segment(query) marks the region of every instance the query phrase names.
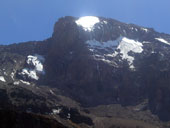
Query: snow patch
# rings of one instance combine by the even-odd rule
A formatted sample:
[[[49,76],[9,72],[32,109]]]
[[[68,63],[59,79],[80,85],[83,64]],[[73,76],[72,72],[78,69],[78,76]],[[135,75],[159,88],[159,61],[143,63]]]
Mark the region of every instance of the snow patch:
[[[85,31],[93,31],[94,27],[94,25],[100,22],[99,18],[98,17],[90,16],[84,16],[86,17],[82,17],[75,21],[77,25],[82,26]]]
[[[112,40],[105,42],[101,42],[94,40],[90,40],[86,41],[86,45],[87,44],[90,51],[93,52],[93,56],[98,60],[101,60],[108,63],[112,63],[112,62],[108,57],[115,57],[120,53],[117,51],[120,51],[121,55],[119,56],[123,59],[126,59],[128,62],[130,66],[130,68],[134,68],[133,64],[134,58],[134,57],[128,54],[131,51],[135,53],[142,53],[143,51],[143,44],[141,42],[126,38],[127,37],[120,37],[116,40]],[[102,50],[106,51],[106,54],[102,55],[100,55],[100,51],[98,50]]]
[[[5,78],[2,76],[0,76],[0,81],[5,82],[6,82]]]
[[[106,21],[102,21],[106,24],[108,24],[108,22]]]
[[[129,29],[133,30],[135,28],[132,27]]]
[[[16,81],[12,84],[17,85],[21,84],[20,83],[19,81]]]
[[[21,70],[23,71],[19,74],[26,75],[30,78],[37,80],[40,78],[37,76],[37,74],[35,70],[31,70],[26,68]]]
[[[21,80],[19,81],[27,85],[30,85],[30,83],[26,81]]]
[[[5,75],[7,76],[8,75],[5,71],[4,74]]]
[[[62,109],[60,108],[56,109],[54,109],[52,110],[52,114],[60,114],[60,113]]]
[[[154,38],[157,40],[168,45],[170,45],[170,42],[169,42],[162,38]]]
[[[27,77],[35,80],[38,80],[39,79],[38,74],[44,74],[45,72],[43,68],[43,64],[42,64],[45,60],[45,58],[44,57],[39,55],[35,55],[35,56],[30,55],[27,57],[27,61],[26,61],[28,65],[35,67],[30,69],[29,68],[25,68],[21,70],[23,71],[19,74],[29,76]]]
[[[13,81],[14,79],[15,71],[14,73],[13,71],[10,75],[12,79]]]
[[[134,60],[134,57],[133,57],[127,54],[131,51],[135,53],[142,53],[143,51],[143,47],[142,49],[143,45],[141,42],[140,42],[129,39],[125,37],[123,37],[117,49],[119,49],[121,54],[122,54],[122,59],[125,59],[129,61],[129,64],[132,64]]]
[[[34,55],[36,56],[29,55],[27,58],[27,64],[33,64],[31,65],[35,66],[35,70],[39,72],[43,72],[43,67],[42,62],[46,61],[45,60],[44,57],[43,57],[39,55]]]
[[[55,94],[50,88],[50,92],[52,95],[56,95]]]
[[[116,50],[114,53],[110,54],[105,54],[106,56],[111,57],[115,57],[119,54],[118,53]]]
[[[144,28],[141,28],[143,31],[148,32],[148,29]]]
[[[150,44],[152,42],[144,41],[141,43],[146,44]]]
[[[102,60],[101,58],[102,61],[107,63],[111,63],[111,61],[103,58]]]
[[[68,112],[67,119],[70,119],[71,118],[71,114],[69,113]]]
[[[102,49],[110,48],[115,49],[116,46],[118,46],[118,41],[116,40],[114,41],[110,40],[106,42],[101,42],[94,40],[89,40],[85,42],[87,43],[85,44],[88,44],[88,47],[91,49],[95,48]]]
[[[12,60],[16,63],[18,62],[16,60]]]

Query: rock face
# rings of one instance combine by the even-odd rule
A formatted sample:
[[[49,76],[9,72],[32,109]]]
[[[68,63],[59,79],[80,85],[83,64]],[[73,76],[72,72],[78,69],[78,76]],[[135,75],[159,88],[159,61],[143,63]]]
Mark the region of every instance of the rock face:
[[[148,105],[147,109],[151,110],[153,114],[157,115],[163,120],[170,120],[170,97],[169,99],[170,90],[169,85],[170,81],[170,35],[159,33],[150,28],[146,28],[131,24],[127,24],[111,19],[100,17],[84,17],[80,18],[70,17],[65,17],[60,19],[55,25],[52,37],[46,40],[37,42],[31,42],[16,44],[5,46],[0,46],[0,81],[1,87],[0,94],[2,98],[2,104],[0,107],[12,107],[18,110],[27,111],[28,109],[35,113],[51,113],[56,106],[61,105],[68,107],[74,106],[93,107],[100,105],[119,104],[123,106],[137,105],[148,99]],[[75,106],[74,103],[69,103],[73,101],[77,102]],[[70,100],[63,101],[66,97]]]

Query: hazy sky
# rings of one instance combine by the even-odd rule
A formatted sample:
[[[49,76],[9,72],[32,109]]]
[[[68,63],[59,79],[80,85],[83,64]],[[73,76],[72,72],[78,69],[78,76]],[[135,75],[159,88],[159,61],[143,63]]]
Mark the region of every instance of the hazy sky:
[[[6,44],[29,41],[34,40],[43,40],[51,36],[53,30],[53,26],[56,21],[61,17],[66,16],[76,16],[78,17],[87,15],[102,16],[112,18],[128,23],[132,23],[143,26],[147,27],[151,27],[160,32],[169,33],[170,35],[170,0],[0,0],[0,44]]]

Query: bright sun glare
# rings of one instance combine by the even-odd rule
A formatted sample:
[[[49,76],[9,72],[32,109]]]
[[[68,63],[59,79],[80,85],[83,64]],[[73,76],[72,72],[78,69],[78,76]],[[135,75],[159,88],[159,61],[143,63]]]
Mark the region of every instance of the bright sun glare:
[[[85,31],[92,31],[95,24],[100,22],[99,18],[98,17],[90,16],[87,16],[79,18],[76,22],[77,24],[78,25],[83,27]]]

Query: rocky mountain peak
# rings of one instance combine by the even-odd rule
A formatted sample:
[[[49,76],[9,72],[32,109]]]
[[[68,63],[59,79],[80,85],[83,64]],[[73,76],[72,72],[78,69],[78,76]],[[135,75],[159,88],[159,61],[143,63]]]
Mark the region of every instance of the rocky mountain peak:
[[[2,102],[3,106],[12,106],[12,108],[20,109],[31,112],[54,115],[58,118],[62,117],[65,119],[88,124],[93,125],[92,120],[85,116],[88,112],[85,115],[82,109],[86,107],[93,107],[97,110],[96,106],[101,105],[105,106],[118,104],[122,106],[133,106],[137,107],[142,106],[140,110],[148,110],[158,115],[160,119],[166,120],[170,120],[169,111],[170,106],[169,103],[170,99],[168,98],[170,93],[169,85],[170,63],[170,35],[157,32],[150,28],[141,27],[137,25],[123,23],[113,19],[101,17],[88,16],[77,18],[68,16],[59,19],[54,26],[54,31],[52,37],[43,41],[35,41],[5,46],[0,46],[0,83],[1,85],[0,90],[2,97]],[[83,121],[78,120],[79,116]],[[148,116],[149,120],[152,117]],[[76,107],[71,109],[70,107]],[[28,100],[23,100],[25,98]]]
[[[80,35],[77,37],[85,38],[85,36],[87,40],[91,39],[95,39],[102,42],[105,42],[109,40],[114,40],[121,36],[123,36],[127,37],[131,39],[141,40],[144,41],[148,41],[156,35],[156,32],[153,30],[154,29],[141,27],[133,24],[126,24],[113,19],[105,18],[102,17],[88,16],[78,18],[72,17],[68,17],[68,16],[58,20],[58,22],[56,22],[54,29],[53,37],[57,36],[61,37],[64,33],[67,34],[69,33],[73,35],[78,34]],[[64,32],[63,33],[63,34],[60,33]],[[83,36],[83,37],[80,36],[84,35]]]

